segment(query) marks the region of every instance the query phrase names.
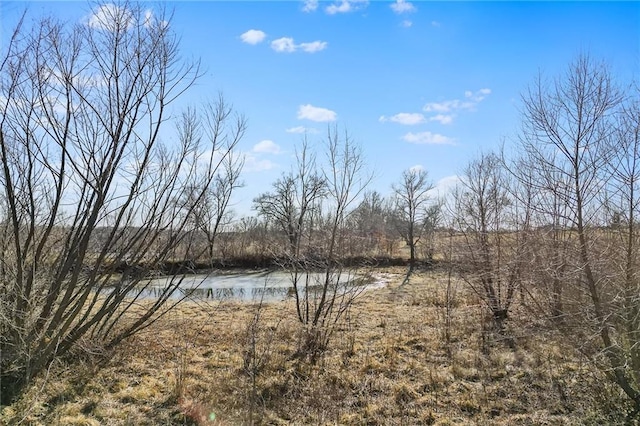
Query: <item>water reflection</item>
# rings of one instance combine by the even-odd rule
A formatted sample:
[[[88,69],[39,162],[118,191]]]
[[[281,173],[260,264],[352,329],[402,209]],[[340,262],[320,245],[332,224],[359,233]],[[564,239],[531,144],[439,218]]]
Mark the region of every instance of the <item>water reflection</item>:
[[[269,300],[283,300],[291,293],[292,289],[286,288],[271,287],[257,288],[249,288],[240,287],[236,288],[178,288],[179,293],[183,296],[200,299],[226,300],[230,299],[237,300]]]
[[[163,296],[169,287],[174,287],[178,285],[170,296],[171,299],[185,298],[203,300],[229,300],[251,302],[263,301],[268,302],[284,300],[293,296],[292,276],[286,272],[278,271],[255,273],[197,275],[182,277],[168,277],[150,280],[144,287],[135,291],[141,298],[157,298]],[[318,288],[325,278],[325,274],[317,273],[310,273],[306,283],[310,290]],[[354,280],[355,276],[343,274],[340,278],[341,286]],[[300,281],[299,287],[304,288],[305,282]]]

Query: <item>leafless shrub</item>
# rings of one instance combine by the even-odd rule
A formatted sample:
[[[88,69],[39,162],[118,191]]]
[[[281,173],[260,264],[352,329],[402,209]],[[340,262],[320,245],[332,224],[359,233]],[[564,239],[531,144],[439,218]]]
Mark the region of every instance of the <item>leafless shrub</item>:
[[[360,278],[352,267],[343,266],[342,261],[348,249],[348,218],[370,179],[365,173],[363,153],[346,132],[341,136],[337,128],[329,128],[326,140],[326,163],[323,169],[318,168],[315,155],[305,141],[297,155],[297,169],[273,183],[274,192],[262,194],[253,201],[260,215],[271,221],[287,238],[287,249],[282,255],[282,266],[290,272],[298,319],[302,327],[303,334],[300,347],[300,355],[316,362],[326,347],[337,324],[362,290],[362,286],[355,285]]]
[[[494,154],[483,154],[476,160],[471,162],[465,170],[459,186],[454,194],[454,207],[453,211],[456,229],[461,234],[462,244],[453,255],[464,280],[489,309],[494,329],[504,336],[507,319],[522,279],[525,256],[526,241],[527,215],[523,216],[516,199],[511,198],[508,190],[509,184],[507,174],[502,165],[499,157]]]

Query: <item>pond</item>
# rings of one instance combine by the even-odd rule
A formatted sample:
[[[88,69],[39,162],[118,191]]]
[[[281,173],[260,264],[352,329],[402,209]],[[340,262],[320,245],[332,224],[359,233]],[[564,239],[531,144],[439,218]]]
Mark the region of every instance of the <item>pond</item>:
[[[268,271],[270,272],[238,273],[215,273],[204,275],[190,275],[183,277],[165,277],[151,280],[140,296],[144,298],[155,298],[162,294],[163,289],[181,279],[179,287],[172,293],[171,298],[176,299],[184,297],[191,299],[207,300],[257,302],[262,301],[267,302],[280,301],[294,296],[293,291],[292,277],[290,273],[285,271]],[[365,284],[364,277],[351,274],[341,274],[338,285],[349,285],[363,289],[369,289],[384,286],[384,281],[368,279]],[[317,289],[325,278],[325,273],[309,273],[309,289]],[[304,278],[300,278],[299,288],[304,288]]]

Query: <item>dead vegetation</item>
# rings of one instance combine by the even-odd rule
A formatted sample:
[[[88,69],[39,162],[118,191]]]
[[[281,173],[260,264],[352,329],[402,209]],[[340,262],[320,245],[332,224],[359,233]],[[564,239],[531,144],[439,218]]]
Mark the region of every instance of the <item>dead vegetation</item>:
[[[517,342],[513,350],[492,333],[485,307],[461,284],[446,303],[447,273],[432,271],[414,273],[409,283],[401,286],[405,271],[387,269],[384,276],[390,281],[386,288],[364,292],[340,324],[332,344],[315,365],[294,357],[305,337],[296,319],[294,301],[266,304],[212,303],[185,303],[152,326],[107,354],[87,343],[65,359],[56,361],[45,375],[41,376],[16,403],[3,409],[0,419],[5,424],[131,425],[328,424],[378,425],[427,424],[599,424],[623,421],[626,407],[620,393],[591,365],[581,358],[563,336],[557,335],[541,321],[536,321],[521,299],[514,308],[507,333]],[[449,323],[449,338],[445,340],[445,324]]]

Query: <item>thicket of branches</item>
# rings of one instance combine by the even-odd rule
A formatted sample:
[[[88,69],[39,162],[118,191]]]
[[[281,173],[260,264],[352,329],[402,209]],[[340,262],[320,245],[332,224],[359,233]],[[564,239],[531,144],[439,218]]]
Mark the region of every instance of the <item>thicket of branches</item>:
[[[638,274],[639,244],[637,229],[640,201],[638,197],[640,125],[639,92],[637,87],[622,87],[617,84],[609,67],[585,55],[580,55],[568,67],[565,74],[548,81],[540,77],[523,96],[523,128],[518,145],[523,153],[520,164],[528,164],[513,173],[521,185],[528,187],[533,198],[530,207],[532,222],[538,224],[535,243],[531,250],[534,259],[530,282],[550,300],[549,311],[561,328],[566,327],[575,338],[577,332],[576,345],[602,368],[632,402],[636,415],[640,410],[640,278]]]
[[[354,204],[359,200],[371,178],[366,170],[362,151],[346,131],[342,135],[337,127],[329,128],[324,143],[322,166],[318,164],[317,155],[305,141],[297,154],[296,168],[273,183],[273,191],[261,194],[253,202],[259,215],[275,225],[282,235],[286,236],[286,244],[273,244],[272,257],[282,259],[280,265],[290,273],[298,320],[303,327],[304,336],[299,355],[315,362],[326,348],[337,324],[345,315],[362,288],[352,283],[356,278],[354,265],[345,265],[343,261],[351,252],[350,216],[354,213]]]
[[[221,180],[224,194],[235,186],[227,170],[236,166],[231,152],[244,130],[244,120],[233,115],[221,97],[202,113],[193,109],[181,115],[169,109],[172,102],[193,84],[200,75],[199,63],[182,60],[168,17],[160,11],[151,16],[137,4],[99,5],[91,22],[73,26],[48,18],[18,25],[8,45],[4,47],[0,71],[0,156],[2,163],[0,182],[2,186],[0,234],[0,333],[2,404],[6,404],[54,359],[68,353],[81,339],[88,338],[109,347],[148,326],[175,303],[168,298],[181,280],[177,277],[161,290],[153,302],[140,306],[136,301],[149,283],[144,279],[166,261],[175,261],[179,255],[174,248],[189,246],[199,201],[218,193]],[[161,144],[160,133],[174,123],[178,137],[170,144]],[[183,195],[184,188],[192,188],[187,199]]]
[[[637,87],[626,88],[616,85],[610,68],[586,55],[579,55],[568,67],[565,74],[551,79],[539,77],[522,96],[522,126],[512,154],[482,154],[464,170],[450,210],[453,226],[459,237],[453,257],[463,278],[485,303],[497,330],[504,337],[509,337],[506,327],[509,315],[518,294],[526,305],[545,317],[560,330],[622,390],[632,403],[634,416],[640,411],[640,286],[637,224],[640,204],[638,195],[640,126],[639,92]]]

